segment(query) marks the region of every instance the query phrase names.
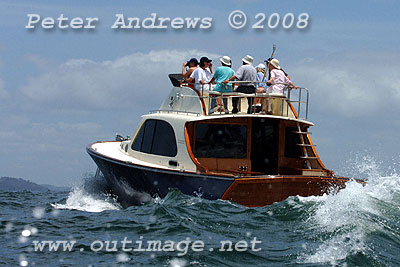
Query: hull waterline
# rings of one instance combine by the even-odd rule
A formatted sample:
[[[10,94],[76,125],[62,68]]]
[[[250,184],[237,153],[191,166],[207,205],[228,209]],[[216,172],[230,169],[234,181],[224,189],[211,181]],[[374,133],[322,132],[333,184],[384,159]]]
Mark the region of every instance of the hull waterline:
[[[123,207],[140,204],[148,201],[156,196],[165,197],[170,189],[175,188],[188,195],[200,196],[203,198],[213,200],[220,199],[232,201],[245,206],[252,207],[269,205],[275,202],[282,201],[291,196],[305,196],[319,195],[343,188],[350,179],[343,177],[315,176],[282,176],[238,177],[229,177],[188,172],[160,169],[137,165],[112,159],[100,154],[88,147],[87,151],[103,174],[107,181],[113,193],[117,196],[119,201]]]

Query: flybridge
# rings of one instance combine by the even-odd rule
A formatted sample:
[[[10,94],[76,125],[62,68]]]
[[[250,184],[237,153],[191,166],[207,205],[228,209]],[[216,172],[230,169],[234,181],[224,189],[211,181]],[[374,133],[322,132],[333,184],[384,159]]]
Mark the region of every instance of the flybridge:
[[[248,108],[246,98],[253,98],[255,104],[252,107],[249,114],[258,115],[271,115],[283,117],[287,117],[292,119],[307,120],[308,116],[309,92],[308,88],[299,87],[295,90],[290,89],[289,85],[285,84],[284,94],[264,93],[259,93],[247,94],[236,92],[221,93],[213,90],[209,90],[208,84],[204,85],[199,84],[200,88],[199,90],[191,88],[195,84],[188,84],[180,79],[181,74],[170,74],[169,77],[173,85],[175,86],[162,104],[158,112],[168,112],[189,113],[201,115],[223,115],[228,114],[232,115],[232,103],[234,98],[239,99],[239,114],[247,113]],[[225,100],[228,108],[223,111],[215,102],[218,98],[222,104]],[[247,82],[252,82],[257,83],[257,81],[234,81],[233,84],[237,84]]]

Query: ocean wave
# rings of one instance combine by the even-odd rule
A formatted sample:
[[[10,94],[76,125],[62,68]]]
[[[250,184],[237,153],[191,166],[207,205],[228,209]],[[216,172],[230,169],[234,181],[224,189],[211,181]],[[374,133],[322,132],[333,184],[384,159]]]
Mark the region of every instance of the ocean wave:
[[[388,239],[392,248],[398,251],[400,244],[388,238],[389,234],[396,236],[396,231],[390,233],[390,229],[398,231],[398,220],[394,220],[393,216],[399,218],[400,194],[400,176],[393,168],[383,171],[379,162],[368,156],[357,159],[353,165],[355,172],[364,173],[368,178],[368,183],[364,186],[354,181],[347,182],[346,188],[334,194],[312,197],[298,197],[299,202],[308,205],[312,203],[308,216],[304,222],[305,226],[309,227],[309,242],[306,242],[305,251],[298,259],[303,263],[326,263],[334,265],[341,261],[357,255],[368,255],[379,262],[379,254],[376,250],[375,237]],[[394,240],[399,239],[399,234]],[[388,242],[385,247],[390,247]]]

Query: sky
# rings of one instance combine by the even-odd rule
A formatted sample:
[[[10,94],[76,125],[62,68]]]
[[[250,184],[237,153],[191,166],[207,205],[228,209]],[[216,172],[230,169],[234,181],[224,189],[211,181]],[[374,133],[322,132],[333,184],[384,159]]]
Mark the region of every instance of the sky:
[[[193,57],[208,56],[218,67],[218,58],[226,54],[232,58],[234,70],[240,66],[242,57],[248,54],[253,56],[257,65],[269,57],[273,43],[277,45],[276,57],[295,84],[310,89],[309,120],[316,125],[310,130],[319,155],[326,166],[340,174],[354,175],[346,172],[351,161],[364,156],[373,156],[385,166],[394,167],[399,163],[400,99],[400,18],[397,13],[400,8],[400,2],[395,0],[333,1],[308,0],[264,1],[260,0],[208,1],[103,1],[54,1],[50,0],[24,1],[0,0],[0,176],[21,177],[35,182],[64,186],[77,184],[87,175],[95,172],[96,167],[85,150],[88,144],[102,140],[113,140],[116,132],[125,136],[134,134],[142,115],[159,107],[171,88],[167,75],[181,71],[182,63]],[[210,28],[175,29],[169,24],[165,29],[112,29],[117,14],[142,20],[156,14],[156,18],[212,18]],[[59,28],[56,20],[62,14],[71,22],[72,18],[99,18],[93,29]],[[239,9],[247,16],[247,23],[242,29],[234,29],[228,24],[229,14]],[[41,20],[33,29],[28,29],[28,14],[38,14]],[[51,30],[41,26],[47,16],[53,18],[57,24]],[[297,23],[301,13],[307,13],[306,27],[300,30]],[[293,25],[288,30],[283,27],[283,16],[289,26],[291,16],[289,12],[293,14]],[[273,26],[275,13],[281,18],[273,30],[268,24]],[[265,29],[252,28],[259,22]]]

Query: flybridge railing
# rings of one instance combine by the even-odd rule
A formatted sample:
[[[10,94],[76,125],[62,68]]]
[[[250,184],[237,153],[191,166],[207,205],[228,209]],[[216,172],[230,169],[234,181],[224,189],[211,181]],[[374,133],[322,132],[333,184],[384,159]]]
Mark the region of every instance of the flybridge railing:
[[[224,114],[227,107],[221,108],[223,107],[222,103],[231,101],[235,98],[239,98],[239,107],[241,102],[240,99],[247,98],[252,98],[253,105],[249,110],[248,114],[265,114],[290,117],[308,120],[309,89],[302,87],[292,87],[288,84],[284,83],[274,83],[284,85],[283,94],[270,93],[266,92],[258,92],[256,86],[253,93],[241,93],[234,90],[231,92],[219,92],[213,90],[216,84],[186,83],[182,82],[180,86],[190,87],[198,92],[200,97],[203,101],[207,101],[208,105],[207,111],[207,115],[216,114]],[[233,89],[236,85],[263,84],[257,81],[232,81],[227,83],[232,84]],[[214,103],[219,98],[219,105]],[[214,106],[218,108],[212,112],[211,112]],[[227,84],[221,83],[222,85],[226,86]],[[258,87],[259,90],[264,87]]]

